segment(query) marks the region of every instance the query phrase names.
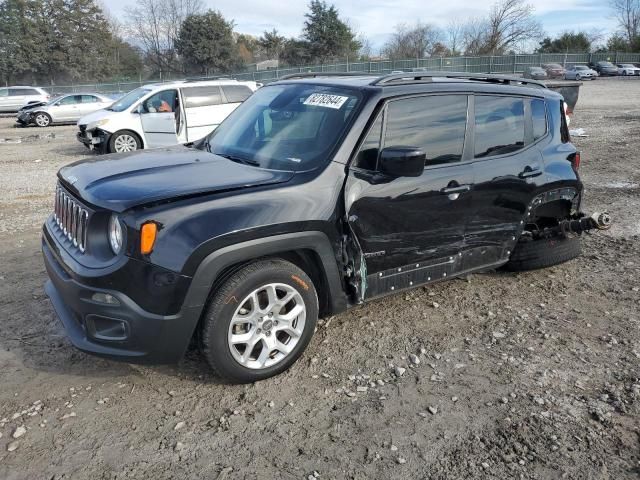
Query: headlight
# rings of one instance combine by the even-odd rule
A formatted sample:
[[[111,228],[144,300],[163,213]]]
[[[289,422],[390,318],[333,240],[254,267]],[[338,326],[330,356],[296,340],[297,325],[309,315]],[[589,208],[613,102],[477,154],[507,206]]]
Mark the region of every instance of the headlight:
[[[95,124],[96,127],[102,126],[107,124],[108,122],[109,124],[109,119],[104,119],[97,121]]]
[[[118,218],[117,214],[112,214],[109,223],[108,228],[108,232],[109,242],[112,250],[116,255],[120,253],[123,243],[123,234],[122,227]]]

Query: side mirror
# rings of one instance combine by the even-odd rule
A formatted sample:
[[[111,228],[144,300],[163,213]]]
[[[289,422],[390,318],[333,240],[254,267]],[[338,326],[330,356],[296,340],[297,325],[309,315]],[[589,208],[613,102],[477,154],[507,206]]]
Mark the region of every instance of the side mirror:
[[[411,147],[400,146],[396,147],[388,147],[383,149],[380,155],[380,169],[382,172],[395,177],[417,177],[421,176],[424,170],[426,155],[422,150],[416,147]]]

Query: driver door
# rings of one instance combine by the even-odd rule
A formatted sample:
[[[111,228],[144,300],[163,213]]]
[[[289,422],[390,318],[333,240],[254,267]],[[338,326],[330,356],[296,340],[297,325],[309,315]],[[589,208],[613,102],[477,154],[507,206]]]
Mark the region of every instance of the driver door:
[[[465,231],[471,209],[471,193],[474,181],[472,166],[462,161],[466,135],[468,99],[466,95],[434,95],[393,100],[389,102],[372,127],[351,166],[346,185],[346,210],[350,229],[355,236],[362,255],[359,272],[366,271],[366,281],[362,289],[362,300],[451,276],[464,270]],[[421,176],[393,178],[380,171],[378,159],[382,148],[401,146],[418,148],[426,154],[425,168]]]
[[[177,145],[178,143],[176,120],[176,112],[178,105],[177,89],[160,91],[143,101],[140,107],[140,111],[141,123],[144,134],[146,147],[151,148]]]

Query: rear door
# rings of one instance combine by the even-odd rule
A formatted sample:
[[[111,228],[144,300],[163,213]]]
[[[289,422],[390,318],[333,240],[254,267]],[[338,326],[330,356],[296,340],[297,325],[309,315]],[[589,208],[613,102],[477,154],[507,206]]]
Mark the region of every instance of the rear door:
[[[81,95],[81,102],[79,105],[79,115],[76,120],[87,114],[91,113],[101,108],[101,99],[93,95]]]
[[[10,110],[9,109],[10,104],[9,93],[9,89],[7,88],[0,88],[0,111]]]
[[[223,103],[222,93],[219,85],[206,85],[204,86],[186,86],[181,88],[185,123],[186,123],[186,141],[191,142],[199,140],[214,130],[223,118],[220,113],[220,108]]]
[[[179,115],[178,104],[177,90],[171,89],[159,92],[151,96],[142,102],[140,111],[141,123],[145,138],[145,144],[147,148],[151,148],[176,145],[178,143],[176,126],[177,124],[176,116]]]
[[[463,269],[462,252],[465,248],[465,229],[471,209],[471,194],[474,182],[472,164],[462,161],[467,127],[468,96],[447,94],[404,98],[390,101],[371,128],[350,168],[346,185],[346,209],[350,228],[357,239],[366,267],[368,286],[365,293],[367,298],[452,275]],[[403,178],[390,178],[378,171],[378,158],[381,147],[416,146],[426,153],[425,169],[421,177]]]
[[[473,215],[467,230],[467,242],[470,246],[485,247],[485,254],[501,259],[507,258],[523,228],[523,222],[529,206],[544,181],[544,167],[541,154],[534,144],[547,133],[544,100],[510,96],[476,95],[474,99],[474,168],[476,184],[472,195]],[[535,132],[532,118],[532,109],[537,117]]]

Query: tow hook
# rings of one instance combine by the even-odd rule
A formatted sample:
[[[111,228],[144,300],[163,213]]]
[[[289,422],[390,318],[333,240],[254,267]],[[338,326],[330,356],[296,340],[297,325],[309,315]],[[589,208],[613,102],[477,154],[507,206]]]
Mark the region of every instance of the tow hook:
[[[576,234],[595,229],[600,230],[608,230],[611,225],[611,217],[606,211],[601,213],[595,213],[590,216],[584,216],[580,218],[564,220],[560,221],[557,226],[551,228],[550,230],[557,233],[567,234],[571,233]]]

